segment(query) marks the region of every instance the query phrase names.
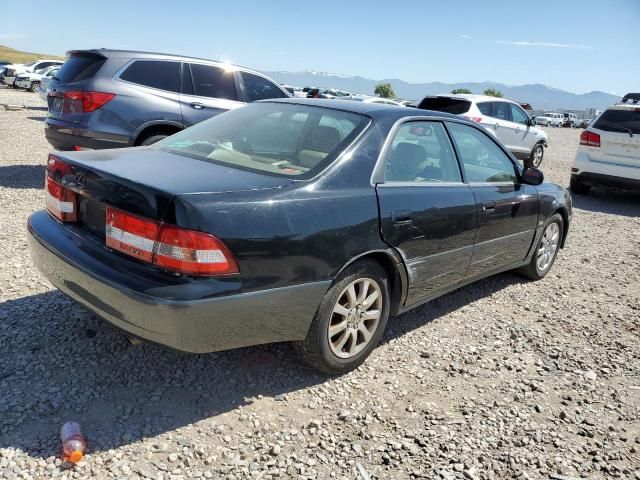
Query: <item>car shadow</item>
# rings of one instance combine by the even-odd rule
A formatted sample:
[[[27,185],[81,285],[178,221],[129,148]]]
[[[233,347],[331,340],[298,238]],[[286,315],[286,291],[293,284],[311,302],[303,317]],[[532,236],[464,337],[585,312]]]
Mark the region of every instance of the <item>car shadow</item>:
[[[633,191],[595,187],[591,189],[588,195],[572,195],[573,204],[573,208],[594,212],[633,217],[640,217],[640,193]]]
[[[0,335],[3,340],[3,360],[0,364],[0,448],[18,448],[33,457],[42,458],[59,455],[59,429],[64,421],[72,419],[80,422],[89,440],[89,451],[103,451],[138,442],[250,404],[259,396],[272,397],[274,402],[287,402],[287,394],[322,383],[328,378],[297,362],[293,349],[287,344],[272,344],[201,355],[184,354],[148,344],[134,348],[109,324],[89,314],[57,290],[0,303]],[[460,289],[412,311],[390,320],[383,344],[403,335],[467,304],[493,294],[509,285],[523,280],[511,273],[490,278]]]
[[[28,116],[27,119],[37,121],[43,121],[48,117],[44,116]]]
[[[45,165],[23,165],[14,165],[0,166],[0,187],[23,189],[31,188],[34,189],[43,189],[44,185]]]

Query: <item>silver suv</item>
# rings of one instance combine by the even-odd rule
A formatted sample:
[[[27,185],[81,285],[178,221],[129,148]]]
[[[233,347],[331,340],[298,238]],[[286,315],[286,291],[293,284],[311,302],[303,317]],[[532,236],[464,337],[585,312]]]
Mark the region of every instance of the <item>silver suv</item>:
[[[544,149],[547,145],[547,135],[542,129],[535,127],[536,123],[524,110],[519,104],[505,99],[489,96],[468,94],[428,96],[419,103],[418,108],[439,111],[461,115],[483,126],[492,134],[517,158],[523,160],[525,166],[537,167],[541,164],[544,154]]]
[[[67,52],[67,60],[49,85],[48,97],[48,117],[45,123],[46,139],[57,150],[101,149],[151,144],[174,133],[220,113],[257,100],[290,97],[288,93],[273,80],[255,71],[246,68],[203,59],[154,53],[99,49],[95,50],[79,50]]]

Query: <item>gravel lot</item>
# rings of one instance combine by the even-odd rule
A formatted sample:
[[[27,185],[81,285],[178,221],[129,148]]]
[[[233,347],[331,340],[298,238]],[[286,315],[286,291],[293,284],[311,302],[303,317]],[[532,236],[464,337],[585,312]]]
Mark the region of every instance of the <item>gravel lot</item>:
[[[386,478],[501,479],[640,478],[640,195],[594,190],[590,196],[575,198],[574,220],[567,245],[547,278],[533,284],[513,274],[502,274],[464,288],[391,321],[383,343],[361,368],[343,377],[327,379],[297,364],[288,345],[273,345],[206,355],[183,355],[148,345],[132,347],[118,334],[56,291],[32,266],[26,244],[26,216],[43,206],[43,171],[49,147],[43,136],[44,105],[35,94],[0,88],[0,103],[27,104],[30,109],[0,112],[0,254],[4,259],[0,273],[0,478],[138,478],[161,479],[204,478]],[[550,145],[542,166],[548,179],[567,186],[570,166],[578,144],[579,130],[550,129]],[[89,455],[71,471],[64,468],[59,459],[59,427],[67,419],[79,420],[89,440]]]

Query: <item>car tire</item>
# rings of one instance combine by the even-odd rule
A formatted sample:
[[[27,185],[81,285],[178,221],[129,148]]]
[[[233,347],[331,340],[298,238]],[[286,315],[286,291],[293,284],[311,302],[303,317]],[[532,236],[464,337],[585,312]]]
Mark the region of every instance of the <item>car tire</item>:
[[[563,236],[564,230],[564,220],[560,214],[556,213],[549,218],[545,224],[542,235],[536,246],[529,264],[516,270],[522,275],[533,280],[539,280],[545,277],[553,265],[557,256]]]
[[[294,343],[294,347],[302,359],[310,366],[322,372],[334,375],[346,373],[358,367],[368,356],[378,343],[384,332],[388,319],[390,307],[390,299],[387,275],[380,265],[372,261],[361,261],[346,268],[338,277],[325,295],[314,317],[306,337],[303,341]],[[370,301],[376,292],[377,296],[368,307],[364,300]],[[372,318],[365,319],[368,312]],[[376,311],[380,315],[375,318]]]
[[[148,146],[161,140],[168,137],[170,135],[166,134],[154,134],[156,135],[151,135],[143,139],[138,145],[143,146]]]
[[[40,85],[40,82],[34,81],[31,83],[30,90],[31,92],[35,93],[37,92]]]
[[[537,168],[541,165],[544,155],[544,148],[542,144],[538,143],[534,147],[528,159],[524,160],[524,165],[526,168],[533,167]]]
[[[585,195],[589,193],[592,187],[581,182],[579,178],[572,176],[570,180],[570,186],[569,186],[571,193],[578,195]]]

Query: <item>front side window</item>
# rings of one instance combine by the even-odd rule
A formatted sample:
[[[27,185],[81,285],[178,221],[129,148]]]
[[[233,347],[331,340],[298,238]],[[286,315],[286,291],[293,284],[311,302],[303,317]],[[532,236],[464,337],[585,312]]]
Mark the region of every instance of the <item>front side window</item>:
[[[223,113],[154,144],[151,148],[157,148],[204,161],[229,165],[237,168],[281,176],[295,176],[309,179],[335,159],[369,123],[369,118],[363,115],[320,107],[281,103],[257,103]]]
[[[136,60],[119,76],[122,80],[144,86],[177,93],[179,90],[179,76],[180,62],[141,60]]]
[[[190,71],[192,78],[194,95],[198,96],[231,100],[237,100],[237,96],[233,72],[232,70],[227,70],[216,66],[197,64],[190,64]]]
[[[519,124],[528,125],[529,121],[529,117],[521,108],[514,104],[510,104],[511,109],[512,121]]]
[[[277,98],[285,98],[286,96],[283,91],[274,84],[263,77],[246,72],[240,72],[244,86],[245,98],[247,102],[253,102],[259,100]]]
[[[450,182],[462,182],[459,166],[443,125],[439,122],[419,121],[402,124],[397,131],[392,142],[385,169],[385,181],[429,183]]]
[[[472,183],[501,182],[515,183],[517,179],[515,167],[509,158],[487,134],[473,127],[457,123],[447,123],[448,127],[458,150],[468,182]]]

